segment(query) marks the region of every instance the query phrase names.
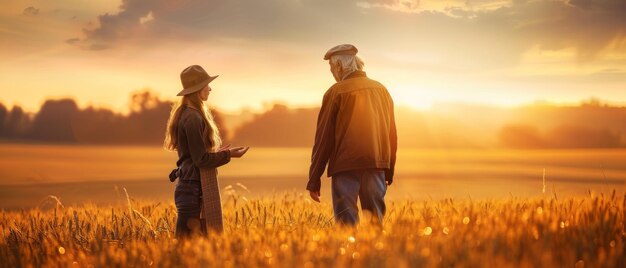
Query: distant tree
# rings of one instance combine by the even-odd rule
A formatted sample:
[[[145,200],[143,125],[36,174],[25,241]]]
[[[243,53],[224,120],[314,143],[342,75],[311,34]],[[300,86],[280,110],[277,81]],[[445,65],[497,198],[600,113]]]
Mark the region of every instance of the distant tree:
[[[159,99],[157,95],[156,95],[149,89],[143,89],[142,91],[138,91],[131,94],[130,111],[136,113],[140,113],[140,112],[155,108],[157,106],[162,103]]]
[[[74,132],[73,119],[78,112],[78,107],[73,99],[63,99],[59,100],[49,100],[45,102],[40,110],[35,117],[31,131],[30,137],[38,140],[62,142],[75,142],[75,137]]]
[[[539,132],[535,127],[528,125],[507,125],[502,127],[498,134],[498,137],[501,145],[512,148],[540,148],[545,146],[546,144]]]
[[[610,148],[619,147],[621,138],[619,134],[612,131],[606,128],[595,128],[586,126],[571,124],[564,124],[556,127],[552,129],[547,138],[550,147],[563,148]]]
[[[223,117],[221,113],[215,109],[211,109],[211,113],[220,132],[220,136],[221,136],[224,142],[228,142],[228,138],[230,134],[229,130],[225,127],[225,125]]]
[[[146,103],[139,105],[140,109],[132,112],[125,118],[125,122],[123,128],[126,133],[126,142],[141,144],[161,144],[164,138],[165,128],[170,113],[171,103],[161,101],[157,98],[151,98],[152,96],[148,94],[143,95],[144,97],[149,96],[150,98],[141,99],[142,101],[149,100],[150,104]]]
[[[0,104],[0,137],[6,137],[6,127],[7,129],[6,123],[8,115],[8,111],[5,106],[1,103]]]
[[[607,105],[602,102],[599,98],[593,97],[586,100],[581,103],[581,107],[606,107]]]
[[[27,133],[31,126],[31,121],[29,116],[24,111],[20,106],[14,106],[11,110],[9,114],[7,115],[5,124],[6,128],[6,137],[16,139],[22,139],[27,138]]]
[[[316,124],[316,120],[319,108],[303,109],[290,109],[286,106],[281,104],[275,104],[272,109],[262,114],[258,115],[251,121],[241,126],[236,132],[234,139],[237,143],[256,146],[294,147],[307,146],[311,146],[313,142]]]
[[[100,109],[89,107],[76,114],[73,119],[74,133],[77,142],[82,143],[111,144],[120,143],[125,140],[126,135],[125,130],[121,127],[125,117],[110,110],[106,109]]]

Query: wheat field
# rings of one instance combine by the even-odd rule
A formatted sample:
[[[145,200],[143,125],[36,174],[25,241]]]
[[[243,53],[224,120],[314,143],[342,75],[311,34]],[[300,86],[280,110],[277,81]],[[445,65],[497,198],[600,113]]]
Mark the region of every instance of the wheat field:
[[[0,265],[6,267],[487,267],[626,267],[626,231],[624,227],[626,193],[597,194],[590,191],[586,196],[563,198],[554,193],[533,199],[511,197],[493,200],[400,200],[389,202],[383,230],[366,224],[367,214],[361,216],[362,225],[357,228],[335,227],[330,203],[314,203],[300,193],[290,192],[249,200],[230,186],[222,191],[226,233],[180,240],[174,238],[176,214],[174,204],[128,199],[126,205],[104,206],[88,205],[69,208],[53,197],[39,208],[19,211],[1,211]]]

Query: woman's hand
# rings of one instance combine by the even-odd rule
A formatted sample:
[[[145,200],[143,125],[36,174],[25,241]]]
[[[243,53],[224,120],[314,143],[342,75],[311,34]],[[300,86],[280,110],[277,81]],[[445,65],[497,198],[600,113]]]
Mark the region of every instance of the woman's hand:
[[[217,150],[220,151],[225,151],[229,149],[230,149],[231,145],[232,144],[226,144],[228,145],[224,145]]]
[[[241,157],[248,151],[249,147],[236,147],[234,148],[230,148],[228,149],[230,152],[231,157],[235,158],[239,158]]]

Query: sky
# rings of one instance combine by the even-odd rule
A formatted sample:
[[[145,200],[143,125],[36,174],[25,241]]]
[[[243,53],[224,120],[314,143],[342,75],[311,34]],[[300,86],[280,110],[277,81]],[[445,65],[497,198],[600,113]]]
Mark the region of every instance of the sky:
[[[0,0],[0,101],[6,106],[19,105],[34,113],[46,99],[73,97],[82,108],[90,105],[128,112],[130,93],[148,88],[164,99],[174,99],[181,88],[179,74],[187,65],[200,64],[212,75],[219,74],[219,78],[213,81],[210,105],[222,110],[261,109],[276,101],[296,107],[318,106],[324,93],[335,82],[322,55],[333,46],[345,43],[355,44],[364,60],[367,74],[387,87],[397,104],[418,108],[427,108],[440,103],[458,102],[508,106],[523,105],[539,101],[561,104],[575,103],[594,97],[612,103],[626,104],[626,1],[620,0],[221,0],[89,0]]]

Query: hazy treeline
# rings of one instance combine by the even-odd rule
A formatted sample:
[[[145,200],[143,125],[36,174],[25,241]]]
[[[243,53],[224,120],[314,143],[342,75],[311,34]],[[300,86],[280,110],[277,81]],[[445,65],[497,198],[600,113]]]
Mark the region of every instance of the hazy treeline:
[[[421,111],[400,107],[395,110],[400,146],[422,148],[475,148],[494,147],[517,148],[609,148],[626,147],[626,107],[609,106],[593,99],[576,106],[532,105],[518,108],[503,108],[462,104],[438,105],[428,111]],[[130,112],[127,116],[109,110],[93,108],[79,109],[73,99],[47,100],[35,115],[25,113],[19,106],[8,109],[0,103],[0,139],[11,140],[97,144],[131,144],[160,145],[163,141],[165,126],[171,107],[171,102],[160,99],[148,91],[131,94]],[[223,115],[216,111],[213,112],[226,140],[239,145],[278,147],[312,147],[319,108],[299,108],[293,109],[281,104],[275,104],[272,108],[252,116],[232,129],[226,129],[221,118],[237,119],[237,115]]]
[[[626,107],[614,107],[603,104],[593,99],[576,107],[531,106],[513,110],[512,119],[498,131],[498,138],[502,145],[521,148],[603,148],[626,147]]]
[[[126,144],[159,145],[163,143],[166,123],[170,113],[172,102],[159,99],[148,90],[131,94],[130,107],[130,113],[126,115],[114,112],[108,109],[89,107],[85,109],[79,109],[75,101],[71,99],[47,100],[35,115],[25,113],[21,107],[16,106],[9,110],[0,103],[0,138],[11,140],[95,144]],[[213,111],[219,127],[221,124],[221,119],[218,113]]]
[[[517,108],[503,108],[462,104],[439,105],[428,111],[417,111],[409,108],[397,107],[396,118],[400,147],[431,148],[475,148],[494,147],[517,148],[613,148],[626,146],[626,107],[614,107],[603,104],[593,99],[576,106],[533,105]],[[236,142],[257,146],[312,146],[318,108],[300,109],[289,109],[283,105],[276,105],[265,113],[256,115],[253,119],[236,130],[233,138]]]
[[[626,107],[615,107],[603,104],[596,100],[592,99],[577,106],[559,106],[540,104],[514,108],[501,108],[457,105],[456,107],[448,107],[424,116],[428,121],[423,125],[422,130],[434,129],[435,135],[429,136],[439,138],[439,143],[454,142],[451,146],[460,145],[496,146],[511,148],[613,148],[626,146]],[[448,133],[448,137],[437,135],[440,133]],[[437,127],[442,124],[447,125]]]
[[[312,146],[314,139],[317,116],[320,108],[304,108],[290,109],[286,106],[282,104],[275,104],[272,108],[265,112],[254,116],[253,119],[243,124],[235,130],[233,139],[236,143],[260,146],[277,147],[303,147]]]

